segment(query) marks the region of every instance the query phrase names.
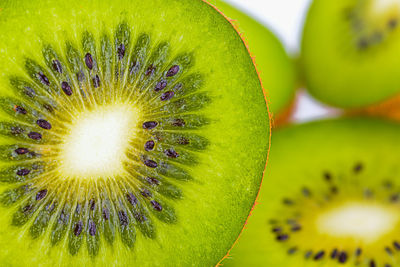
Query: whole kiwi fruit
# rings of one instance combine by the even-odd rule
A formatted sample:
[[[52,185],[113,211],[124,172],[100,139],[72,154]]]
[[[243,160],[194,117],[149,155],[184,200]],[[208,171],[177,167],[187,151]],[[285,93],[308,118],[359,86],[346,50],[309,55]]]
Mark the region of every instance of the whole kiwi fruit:
[[[94,1],[66,0],[8,1],[0,2],[0,136],[0,261],[2,266],[213,266],[226,254],[240,232],[256,197],[265,166],[269,145],[269,123],[266,101],[252,60],[242,40],[230,23],[211,6],[201,0],[136,0]]]
[[[325,266],[394,267],[400,264],[398,255],[400,248],[400,193],[399,172],[400,126],[393,122],[364,118],[348,118],[313,122],[277,130],[272,137],[272,146],[267,170],[256,206],[249,219],[245,230],[230,253],[230,257],[222,262],[224,266],[301,266],[310,267]]]
[[[291,113],[295,96],[296,82],[296,72],[294,64],[280,41],[273,32],[256,20],[232,5],[220,0],[211,0],[210,3],[214,5],[226,16],[227,16],[240,32],[246,43],[250,52],[253,56],[264,88],[268,96],[269,110],[273,118],[274,126],[286,122]]]
[[[400,90],[400,2],[396,0],[314,0],[308,13],[304,29],[301,52],[301,61],[302,71],[308,90],[314,97],[323,102],[340,108],[363,108],[383,102],[399,94]]]

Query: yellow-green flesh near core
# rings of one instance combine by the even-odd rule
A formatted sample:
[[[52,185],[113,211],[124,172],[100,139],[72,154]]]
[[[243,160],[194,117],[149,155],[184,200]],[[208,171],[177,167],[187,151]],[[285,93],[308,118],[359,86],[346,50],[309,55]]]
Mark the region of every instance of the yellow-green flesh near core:
[[[257,67],[263,86],[267,93],[270,112],[275,116],[279,115],[289,107],[294,97],[296,86],[296,76],[294,64],[289,57],[279,39],[267,28],[243,12],[228,4],[223,1],[217,0],[211,0],[210,3],[214,5],[226,16],[232,21],[233,25],[237,26],[239,31],[242,35],[247,44],[251,54],[254,56]]]
[[[294,126],[279,130],[273,136],[269,164],[256,206],[237,244],[230,253],[230,257],[223,262],[223,266],[305,266],[309,267],[326,266],[355,266],[364,267],[379,266],[392,267],[400,265],[400,205],[399,156],[400,143],[398,137],[400,133],[400,125],[384,121],[353,118],[312,122],[307,124]]]
[[[301,55],[301,64],[308,90],[313,96],[321,101],[334,106],[346,108],[355,108],[366,107],[389,99],[400,92],[400,1],[394,0],[313,0],[306,21],[303,35]]]
[[[241,38],[228,21],[212,7],[200,0],[173,0],[59,1],[42,0],[38,1],[0,1],[0,266],[214,266],[227,252],[241,231],[257,194],[265,166],[269,145],[269,124],[267,107],[255,67]]]

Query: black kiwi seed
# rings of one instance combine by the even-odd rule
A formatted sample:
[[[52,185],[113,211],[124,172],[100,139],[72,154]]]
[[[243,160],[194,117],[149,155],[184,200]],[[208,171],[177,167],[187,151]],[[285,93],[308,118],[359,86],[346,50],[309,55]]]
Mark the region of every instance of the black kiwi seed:
[[[47,194],[47,190],[45,188],[44,190],[40,190],[37,194],[36,196],[36,200],[40,200],[44,198]]]
[[[59,63],[61,62],[57,60],[53,60],[52,63],[53,68],[56,72],[61,73],[63,72],[61,63]]]
[[[118,215],[121,227],[122,226],[127,226],[129,223],[128,218],[125,212],[126,211],[122,211],[122,210],[118,212]]]
[[[118,56],[119,60],[122,60],[124,58],[125,52],[125,48],[124,44],[120,44],[118,48]]]
[[[159,180],[158,180],[155,178],[151,177],[147,177],[146,180],[147,180],[149,184],[154,185],[158,185],[160,184]]]
[[[79,236],[82,232],[83,228],[83,224],[80,220],[79,222],[75,224],[74,233],[75,236]]]
[[[45,43],[40,52],[44,58],[40,61],[32,60],[27,54],[25,65],[20,68],[26,71],[26,75],[9,77],[9,87],[18,98],[0,99],[0,108],[22,124],[0,121],[0,135],[11,138],[12,144],[0,147],[5,152],[3,162],[13,164],[0,175],[0,181],[10,186],[0,193],[0,205],[14,208],[9,222],[16,226],[26,226],[32,238],[48,238],[52,245],[65,243],[67,253],[74,256],[85,248],[91,257],[95,257],[99,252],[104,240],[111,245],[119,239],[128,248],[134,248],[137,234],[154,239],[157,235],[156,222],[172,224],[180,220],[174,209],[174,201],[184,201],[181,185],[193,179],[184,166],[197,164],[197,154],[208,148],[209,140],[193,132],[208,124],[208,118],[198,114],[211,100],[202,89],[205,78],[192,67],[192,55],[178,53],[176,57],[172,57],[174,49],[167,41],[155,46],[148,34],[144,33],[135,39],[132,27],[122,21],[112,34],[106,33],[94,34],[85,30],[78,45],[67,41],[62,52]],[[134,148],[126,151],[126,157],[130,160],[126,166],[127,175],[118,179],[101,179],[98,185],[87,183],[83,189],[81,183],[56,175],[59,164],[59,144],[64,143],[64,136],[74,118],[75,112],[95,111],[97,106],[113,104],[121,92],[126,104],[138,104],[144,119],[136,126],[137,134],[126,142]],[[283,228],[275,234],[282,242],[289,239]],[[292,230],[299,226],[292,224]],[[98,41],[94,36],[100,36]]]
[[[170,77],[174,76],[178,73],[180,69],[178,65],[175,65],[171,67],[168,71],[166,75],[166,77]]]
[[[63,91],[66,95],[71,96],[73,92],[72,91],[71,87],[70,86],[67,82],[63,81],[61,85]]]
[[[165,155],[169,157],[170,158],[175,158],[179,157],[179,155],[175,150],[171,149],[168,149],[164,151]]]
[[[291,255],[297,252],[298,249],[295,247],[293,247],[288,250],[288,254]]]
[[[162,211],[162,207],[161,204],[156,201],[152,200],[151,203],[151,204],[155,210],[160,211]]]
[[[160,98],[162,102],[163,101],[170,100],[174,95],[175,93],[173,91],[169,91],[164,93],[163,93]]]
[[[287,241],[289,238],[290,237],[286,234],[279,234],[276,238],[277,240],[283,242],[283,241]]]
[[[302,190],[302,194],[306,197],[310,197],[311,195],[311,191],[307,188],[304,187]]]
[[[96,225],[91,219],[89,222],[89,233],[91,236],[95,236],[96,234]]]
[[[339,263],[343,263],[342,264],[346,263],[348,257],[346,252],[340,252],[338,258]]]
[[[16,112],[20,114],[26,115],[27,113],[26,109],[20,106],[16,106],[15,109]]]
[[[282,200],[283,204],[288,205],[289,205],[289,206],[294,204],[293,200],[287,198],[283,199],[283,202]]]
[[[89,204],[90,210],[93,210],[91,211],[95,210],[96,203],[95,199],[91,198],[93,199],[90,199]]]
[[[25,169],[20,169],[17,171],[17,175],[20,176],[24,176],[28,175],[31,171],[28,169],[27,169],[23,168]]]
[[[152,75],[155,71],[156,70],[155,66],[151,65],[147,68],[147,69],[145,73],[146,76],[148,76]]]
[[[155,143],[153,140],[150,140],[146,142],[145,145],[145,149],[146,151],[150,151],[154,149]]]
[[[154,90],[156,91],[160,91],[164,89],[164,87],[165,89],[167,85],[167,81],[165,80],[160,80],[162,81],[158,82]]]
[[[52,126],[48,121],[41,119],[40,119],[36,121],[37,125],[44,129],[49,130],[53,127]]]
[[[149,167],[152,168],[156,168],[158,165],[155,161],[147,159],[145,161],[144,159],[144,164]]]
[[[327,181],[331,181],[332,180],[332,176],[331,173],[327,172],[326,171],[323,175],[324,179]]]
[[[148,198],[153,196],[152,195],[149,190],[145,189],[144,190],[143,189],[141,193],[144,197]]]
[[[138,203],[138,201],[136,197],[131,193],[130,193],[126,195],[126,197],[128,201],[132,206],[136,206]]]
[[[105,220],[109,220],[110,216],[110,213],[108,209],[106,208],[104,208],[102,213],[103,215],[103,217]]]
[[[325,253],[324,251],[322,251],[318,252],[318,253],[314,255],[314,260],[320,260],[324,257]]]
[[[388,28],[392,30],[395,29],[398,25],[398,20],[396,19],[392,19],[388,21]]]
[[[355,253],[355,254],[358,258],[362,253],[362,249],[361,248],[357,248],[356,252]]]
[[[38,140],[42,139],[42,135],[40,133],[34,132],[30,132],[29,134],[28,132],[28,137],[34,140]]]
[[[369,42],[366,38],[362,38],[358,41],[357,45],[360,50],[366,50],[364,49],[368,48],[369,44]]]
[[[18,148],[14,151],[19,155],[23,155],[28,153],[30,151],[26,148]]]
[[[11,133],[14,135],[18,135],[24,132],[24,130],[22,128],[18,127],[11,127]]]
[[[400,243],[398,241],[394,241],[393,244],[394,248],[399,251],[400,251]]]
[[[331,253],[331,258],[334,259],[338,256],[339,253],[337,249],[334,249]]]
[[[93,59],[91,54],[89,53],[88,52],[85,56],[85,63],[87,67],[91,70],[93,69]]]
[[[49,80],[46,75],[45,75],[41,72],[39,72],[38,75],[39,80],[45,85],[49,86],[50,84]]]
[[[158,123],[155,121],[146,121],[148,122],[144,122],[143,125],[143,129],[148,129],[146,130],[155,129],[153,128],[157,127]]]
[[[363,164],[361,163],[357,163],[354,167],[354,173],[360,173],[363,169]]]
[[[185,121],[182,119],[174,119],[173,123],[171,124],[174,126],[181,127],[185,126]]]
[[[275,227],[271,230],[273,231],[271,232],[278,233],[282,232],[282,228],[280,227]]]
[[[96,73],[95,78],[94,76],[92,80],[93,82],[93,87],[96,88],[100,87],[100,79],[98,75]]]

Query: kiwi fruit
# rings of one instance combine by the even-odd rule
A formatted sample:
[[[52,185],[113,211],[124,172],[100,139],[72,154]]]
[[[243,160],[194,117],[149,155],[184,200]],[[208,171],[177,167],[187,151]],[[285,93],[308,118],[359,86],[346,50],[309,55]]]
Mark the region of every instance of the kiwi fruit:
[[[302,72],[309,92],[317,99],[333,106],[344,108],[362,108],[383,102],[399,94],[400,88],[400,5],[398,0],[313,0],[305,24],[302,42],[301,59]]]
[[[230,257],[223,262],[223,266],[352,266],[369,267],[378,266],[387,267],[399,266],[400,236],[400,208],[399,156],[400,143],[398,137],[400,133],[400,127],[397,123],[366,118],[347,118],[313,122],[277,130],[273,135],[270,159],[257,204],[249,219],[245,230],[230,253]]]
[[[229,4],[221,0],[211,0],[210,3],[216,6],[224,15],[228,17],[242,35],[248,46],[250,52],[254,57],[255,62],[263,85],[267,93],[270,113],[274,116],[274,124],[280,121],[284,122],[290,115],[290,111],[294,100],[296,85],[296,73],[294,64],[285,50],[279,39],[266,27],[240,10]]]
[[[61,0],[56,2],[44,0],[27,1],[1,1],[0,6],[0,110],[0,263],[4,266],[213,266],[225,255],[239,234],[254,203],[262,177],[268,152],[270,127],[266,102],[253,62],[242,40],[230,23],[211,6],[200,0],[126,0],[102,1]]]

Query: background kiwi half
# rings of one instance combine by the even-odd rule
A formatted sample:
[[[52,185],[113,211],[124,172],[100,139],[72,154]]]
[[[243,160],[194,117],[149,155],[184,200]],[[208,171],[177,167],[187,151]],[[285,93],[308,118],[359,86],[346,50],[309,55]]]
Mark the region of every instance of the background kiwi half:
[[[0,107],[2,111],[0,122],[0,263],[4,266],[213,266],[224,256],[240,232],[256,197],[265,165],[269,144],[269,125],[267,108],[256,70],[243,42],[230,23],[213,8],[200,0],[139,0],[91,1],[71,0],[41,1],[1,1],[0,6]]]
[[[269,110],[274,117],[274,122],[284,121],[290,114],[289,110],[291,105],[294,100],[296,85],[296,74],[294,65],[285,50],[279,39],[267,28],[255,20],[231,5],[219,0],[211,0],[210,3],[214,5],[227,16],[238,29],[247,44],[251,54],[254,56],[257,67],[263,86],[267,93],[269,105]]]
[[[310,93],[319,100],[334,106],[346,108],[361,108],[384,101],[398,94],[400,89],[400,3],[396,0],[314,0],[309,11],[304,30],[301,54],[301,63],[305,80]]]
[[[383,121],[367,119],[341,119],[337,120],[314,122],[279,130],[273,135],[270,159],[258,202],[238,243],[230,253],[231,257],[223,262],[223,266],[358,266],[363,267],[386,266],[399,266],[400,236],[400,213],[399,154],[400,144],[399,140],[400,128],[397,124]]]

